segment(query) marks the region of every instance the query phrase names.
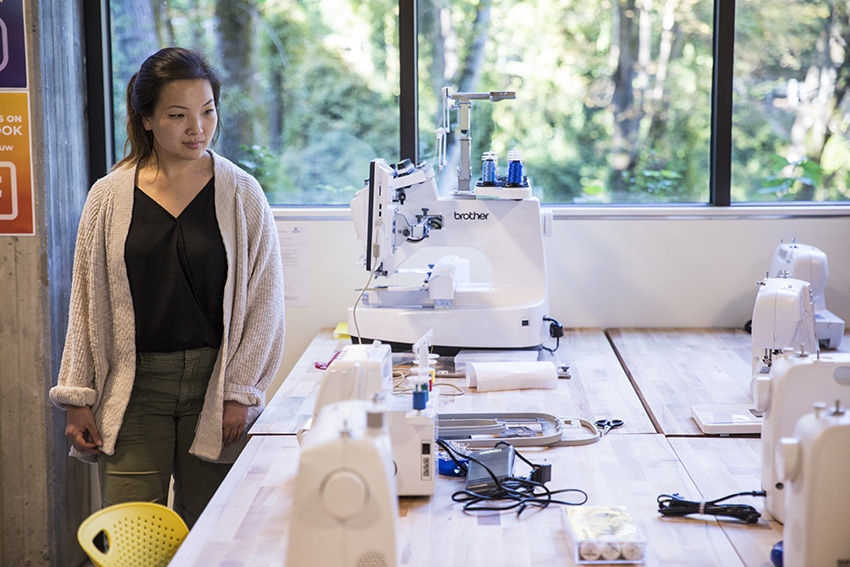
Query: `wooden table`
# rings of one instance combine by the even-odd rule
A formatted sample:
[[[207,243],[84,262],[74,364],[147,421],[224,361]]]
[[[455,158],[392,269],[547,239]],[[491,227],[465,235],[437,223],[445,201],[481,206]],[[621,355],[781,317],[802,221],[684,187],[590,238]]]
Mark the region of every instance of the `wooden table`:
[[[752,404],[749,386],[752,370],[751,357],[752,353],[751,336],[742,330],[728,329],[617,329],[607,331],[610,339],[653,421],[664,435],[703,435],[691,414],[691,406],[697,404]]]
[[[668,441],[699,489],[701,500],[713,500],[730,494],[760,490],[760,440],[755,438],[734,438],[704,437],[698,438],[668,437]],[[755,497],[737,497],[729,500],[729,503],[750,504],[763,515],[755,526],[733,521],[723,521],[720,525],[746,565],[758,565],[769,566],[769,551],[774,544],[783,539],[782,526],[764,512],[764,499]]]
[[[753,405],[750,390],[752,339],[750,333],[737,329],[707,329],[633,328],[629,329],[613,329],[606,331],[614,348],[658,430],[666,435],[704,435],[691,416],[691,406],[697,404],[738,404]],[[850,339],[846,336],[837,350],[823,352],[850,352]]]
[[[579,417],[592,420],[613,418],[622,419],[625,423],[624,427],[611,433],[656,433],[655,428],[602,330],[598,329],[566,329],[558,353],[562,362],[570,366],[571,379],[560,379],[556,390],[514,390],[479,393],[473,388],[467,388],[465,378],[438,378],[437,382],[453,384],[465,392],[462,396],[441,396],[439,413],[498,412],[543,412],[559,417]],[[323,372],[315,367],[314,362],[327,362],[347,341],[333,339],[331,329],[324,329],[315,338],[260,417],[250,430],[250,435],[293,434],[302,429],[311,417]]]
[[[534,463],[553,463],[550,489],[579,488],[588,493],[588,505],[625,505],[648,539],[646,565],[718,566],[765,565],[772,545],[782,537],[766,519],[754,527],[712,517],[664,518],[657,513],[657,495],[676,492],[691,500],[753,488],[748,482],[758,477],[757,451],[750,439],[668,439],[659,434],[609,435],[595,445],[519,450]],[[293,436],[254,436],[171,563],[172,566],[225,567],[284,566],[291,504],[300,450]],[[451,493],[462,488],[462,480],[440,477],[434,497],[401,498],[399,530],[402,566],[528,567],[574,565],[572,547],[565,530],[560,506],[524,513],[519,519],[515,514],[465,515],[451,499]],[[727,444],[741,444],[748,456],[744,462],[729,462]]]
[[[449,378],[467,392],[456,398],[444,397],[444,413],[478,411],[542,411],[563,417],[622,418],[627,425],[588,446],[519,449],[530,461],[553,463],[550,489],[579,488],[587,492],[589,505],[626,506],[648,538],[647,565],[768,566],[771,546],[783,538],[781,526],[765,517],[753,526],[736,520],[694,515],[683,518],[664,518],[657,513],[657,495],[677,493],[689,500],[713,500],[733,493],[760,489],[759,439],[751,437],[703,437],[690,416],[691,403],[748,403],[750,336],[736,330],[626,329],[604,332],[597,329],[570,329],[561,340],[560,359],[570,365],[571,379],[560,380],[557,389],[481,393],[465,387],[463,379]],[[322,372],[313,363],[326,361],[345,344],[325,330],[316,337],[252,429],[250,442],[172,561],[172,566],[282,566],[285,561],[291,504],[300,451],[294,434],[309,420]],[[463,485],[460,479],[439,477],[433,497],[400,498],[401,566],[525,567],[574,565],[573,553],[558,506],[529,513],[479,516],[464,514],[450,496]],[[750,504],[762,511],[762,498],[737,497],[730,502]]]
[[[347,340],[333,339],[333,329],[322,329],[308,346],[273,397],[268,401],[267,406],[249,431],[249,435],[269,435],[294,434],[305,427],[312,414],[318,390],[324,371],[316,367],[316,363],[327,364],[335,352],[343,347]]]

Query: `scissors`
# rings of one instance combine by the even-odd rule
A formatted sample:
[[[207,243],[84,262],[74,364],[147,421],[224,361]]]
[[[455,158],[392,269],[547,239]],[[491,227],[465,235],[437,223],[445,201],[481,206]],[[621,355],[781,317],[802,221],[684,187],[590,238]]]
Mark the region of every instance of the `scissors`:
[[[314,365],[315,368],[321,370],[326,370],[333,361],[340,355],[341,351],[336,351],[327,363],[315,362]]]
[[[604,436],[610,430],[622,427],[625,423],[621,420],[617,419],[609,420],[601,419],[594,422],[598,429],[599,428],[601,432],[600,436]]]

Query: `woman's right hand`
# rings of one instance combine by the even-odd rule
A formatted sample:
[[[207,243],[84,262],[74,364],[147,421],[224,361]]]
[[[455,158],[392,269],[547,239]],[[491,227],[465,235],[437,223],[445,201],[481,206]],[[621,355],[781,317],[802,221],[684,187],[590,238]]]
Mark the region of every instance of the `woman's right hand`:
[[[99,447],[102,445],[102,440],[95,424],[93,413],[90,406],[68,406],[66,413],[66,425],[65,434],[75,449],[82,453],[93,454],[97,454],[101,452]]]

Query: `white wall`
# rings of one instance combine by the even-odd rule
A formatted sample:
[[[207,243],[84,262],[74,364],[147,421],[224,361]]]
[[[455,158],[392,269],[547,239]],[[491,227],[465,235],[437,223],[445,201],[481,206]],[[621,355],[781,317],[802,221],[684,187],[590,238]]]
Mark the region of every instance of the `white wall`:
[[[556,210],[552,237],[546,239],[551,315],[566,327],[741,327],[750,319],[758,280],[763,279],[773,252],[781,239],[792,239],[821,248],[828,256],[830,273],[825,294],[827,307],[841,318],[850,321],[850,217],[832,216],[778,218],[753,211],[699,216],[693,212],[671,216],[582,212],[574,213]],[[346,320],[347,309],[356,300],[356,288],[364,286],[369,275],[355,263],[361,252],[348,212],[326,213],[320,220],[308,220],[300,214],[283,211],[278,214],[278,223],[297,222],[308,227],[310,302],[308,307],[287,306],[287,335],[284,362],[269,394],[276,390],[318,330]]]

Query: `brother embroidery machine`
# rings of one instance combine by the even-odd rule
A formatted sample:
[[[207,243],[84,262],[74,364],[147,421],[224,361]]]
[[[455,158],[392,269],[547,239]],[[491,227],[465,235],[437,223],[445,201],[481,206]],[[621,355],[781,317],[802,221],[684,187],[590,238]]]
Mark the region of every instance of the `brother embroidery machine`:
[[[781,277],[785,276],[810,282],[812,291],[818,338],[822,348],[835,349],[839,347],[843,337],[845,326],[845,322],[826,308],[824,294],[828,273],[828,265],[826,253],[816,247],[796,242],[794,238],[789,244],[781,241],[775,250],[771,260],[769,272],[769,277]]]
[[[444,121],[441,148],[448,130],[448,101],[455,101],[460,117],[461,165],[458,172],[458,185],[450,197],[440,197],[432,167],[424,162],[414,166],[408,160],[394,166],[379,158],[371,162],[368,185],[356,194],[351,209],[357,235],[365,244],[364,268],[370,273],[369,283],[348,315],[348,330],[354,340],[379,340],[404,345],[411,345],[430,328],[435,349],[453,353],[462,348],[518,349],[539,347],[550,336],[546,262],[542,238],[551,232],[551,212],[543,211],[522,171],[521,157],[510,155],[507,176],[499,177],[493,155],[485,155],[483,176],[474,186],[471,181],[470,150],[470,101],[515,98],[515,93],[450,93],[447,87],[444,91]],[[419,273],[422,279],[411,285],[374,285],[370,283],[403,271]],[[427,249],[443,256],[417,268],[399,269],[417,252]],[[477,272],[478,279],[473,279],[469,259],[479,261],[481,254],[489,265]]]

